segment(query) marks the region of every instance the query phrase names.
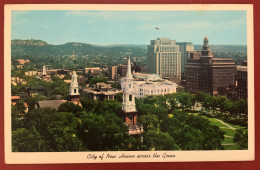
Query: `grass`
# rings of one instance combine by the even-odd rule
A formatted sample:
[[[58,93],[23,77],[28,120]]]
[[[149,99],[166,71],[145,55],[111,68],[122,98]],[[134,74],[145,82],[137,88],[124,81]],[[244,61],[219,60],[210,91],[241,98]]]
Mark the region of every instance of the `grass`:
[[[222,146],[224,147],[224,150],[237,150],[237,148],[236,144],[234,145],[226,145]]]
[[[215,125],[219,127],[224,133],[224,135],[228,136],[232,136],[231,137],[225,137],[224,136],[224,141],[223,139],[222,144],[230,144],[234,143],[233,140],[233,138],[230,138],[233,137],[234,137],[235,131],[236,130],[231,129],[227,126],[224,124],[223,124],[216,119],[206,115],[203,115],[202,117],[209,120],[212,125]],[[224,149],[227,150],[235,150],[237,149],[237,145],[236,144],[234,145],[223,145]],[[222,120],[224,122],[230,126],[236,129],[240,129],[241,128],[246,130],[246,128],[238,125],[234,125],[226,122]],[[196,116],[201,113],[198,112],[196,113],[188,113],[188,114]]]
[[[234,143],[233,140],[233,138],[225,137],[223,142],[221,143],[224,144],[229,144]]]
[[[223,135],[232,136],[233,137],[235,133],[235,130],[230,129],[226,128],[221,128],[222,131],[226,133]]]

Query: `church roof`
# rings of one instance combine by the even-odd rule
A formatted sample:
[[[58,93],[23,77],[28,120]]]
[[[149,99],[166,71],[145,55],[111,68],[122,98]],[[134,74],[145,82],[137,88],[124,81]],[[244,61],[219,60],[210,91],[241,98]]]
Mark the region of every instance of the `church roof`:
[[[41,108],[46,107],[50,107],[54,109],[58,109],[58,107],[62,104],[67,102],[67,100],[47,100],[43,101],[38,101],[39,107]]]

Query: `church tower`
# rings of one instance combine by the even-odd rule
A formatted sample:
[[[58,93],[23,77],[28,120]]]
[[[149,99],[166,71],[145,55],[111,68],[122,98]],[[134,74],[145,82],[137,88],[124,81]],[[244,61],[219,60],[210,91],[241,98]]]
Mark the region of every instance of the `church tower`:
[[[125,89],[123,93],[123,98],[122,109],[125,123],[128,125],[135,125],[137,122],[137,112],[135,102],[135,92],[133,86],[133,77],[131,72],[131,68],[130,57],[128,59],[128,63],[127,74],[125,78]]]
[[[69,90],[69,94],[70,100],[74,102],[78,102],[79,104],[79,97],[80,93],[79,95],[79,90],[77,78],[78,77],[75,71],[73,71],[72,76],[71,82]]]
[[[46,67],[47,66],[43,65],[42,72],[42,77],[45,77],[47,74]]]

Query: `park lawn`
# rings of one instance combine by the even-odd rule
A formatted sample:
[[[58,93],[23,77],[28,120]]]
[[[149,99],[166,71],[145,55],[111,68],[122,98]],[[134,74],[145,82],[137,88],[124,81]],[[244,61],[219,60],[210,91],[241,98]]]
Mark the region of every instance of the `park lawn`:
[[[226,137],[225,137],[223,142],[222,140],[222,144],[229,144],[234,143],[233,138]]]
[[[237,125],[235,125],[225,122],[227,124],[234,128],[239,129],[247,129],[245,127]]]
[[[222,146],[224,147],[224,150],[237,150],[237,145],[236,144],[234,145],[226,145]]]
[[[234,130],[227,128],[221,128],[222,131],[225,132],[224,135],[231,136],[233,137],[235,133],[235,130]]]

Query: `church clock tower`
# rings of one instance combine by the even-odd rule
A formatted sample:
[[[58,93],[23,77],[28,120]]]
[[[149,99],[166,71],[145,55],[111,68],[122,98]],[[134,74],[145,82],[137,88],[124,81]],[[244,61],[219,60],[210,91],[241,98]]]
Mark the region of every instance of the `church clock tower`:
[[[133,86],[133,77],[131,72],[131,68],[130,57],[128,59],[128,63],[127,74],[125,78],[125,89],[123,93],[123,98],[122,109],[125,123],[128,125],[135,125],[137,122],[137,112],[135,102],[135,92]]]
[[[79,97],[80,93],[79,95],[79,90],[77,78],[78,77],[75,71],[73,71],[72,76],[71,82],[69,90],[69,96],[71,101],[79,103]]]

